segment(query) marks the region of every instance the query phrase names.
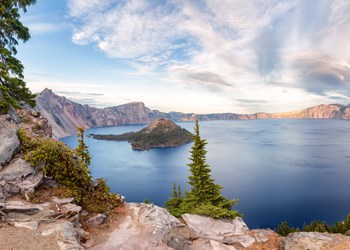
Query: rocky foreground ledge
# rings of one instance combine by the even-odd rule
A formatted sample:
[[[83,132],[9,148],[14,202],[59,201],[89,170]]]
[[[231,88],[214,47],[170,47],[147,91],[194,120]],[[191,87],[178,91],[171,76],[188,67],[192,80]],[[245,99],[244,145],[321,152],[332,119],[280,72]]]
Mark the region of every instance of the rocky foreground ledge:
[[[33,133],[39,136],[51,136],[51,129],[46,120],[37,112],[23,111],[20,115],[21,119],[27,123],[17,123],[8,115],[0,115],[0,249],[50,249],[70,250],[93,249],[123,249],[128,250],[140,249],[210,250],[273,249],[285,250],[294,249],[345,250],[350,249],[350,237],[338,234],[320,233],[293,233],[284,238],[280,236],[270,229],[258,229],[250,230],[240,217],[233,220],[216,220],[203,216],[186,214],[178,219],[169,214],[166,209],[151,204],[135,203],[127,203],[118,207],[114,213],[108,216],[101,214],[90,214],[74,203],[74,198],[46,197],[47,202],[39,204],[30,203],[30,194],[39,187],[47,186],[48,190],[56,184],[51,179],[46,177],[40,169],[32,167],[28,162],[24,161],[19,153],[18,127],[29,133]]]
[[[164,209],[155,205],[138,203],[128,203],[124,205],[123,211],[111,220],[102,215],[93,216],[89,221],[91,232],[84,230],[78,219],[86,216],[80,207],[68,202],[69,200],[56,199],[55,201],[37,205],[30,204],[23,201],[7,201],[2,211],[3,215],[3,222],[0,226],[0,249],[58,249],[62,250],[79,249],[92,249],[96,250],[117,249],[145,249],[168,250],[172,249],[185,250],[230,250],[253,249],[315,249],[326,250],[330,249],[343,250],[350,249],[350,237],[338,234],[320,233],[293,233],[284,238],[269,229],[263,229],[249,230],[243,220],[239,218],[232,220],[216,220],[202,216],[186,214],[179,219],[172,216]],[[55,211],[52,207],[53,203],[62,211]]]

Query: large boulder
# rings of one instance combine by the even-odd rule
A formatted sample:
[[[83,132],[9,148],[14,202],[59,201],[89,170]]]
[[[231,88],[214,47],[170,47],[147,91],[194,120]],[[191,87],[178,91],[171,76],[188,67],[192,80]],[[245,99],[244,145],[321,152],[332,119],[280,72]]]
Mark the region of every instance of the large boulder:
[[[292,233],[285,237],[280,246],[280,250],[301,250],[308,249],[327,250],[331,249],[336,250],[350,250],[350,237],[339,234],[322,233],[314,232],[299,232],[297,233]]]
[[[7,166],[0,172],[0,189],[2,188],[4,195],[8,197],[21,193],[25,193],[27,190],[31,190],[37,187],[43,182],[44,176],[43,172],[32,167],[30,163],[25,161],[20,158],[15,159]]]
[[[71,222],[64,221],[59,223],[51,225],[48,226],[47,229],[42,232],[42,236],[47,236],[56,233],[57,243],[60,249],[61,250],[81,250],[85,249],[79,244],[79,237],[76,231]]]
[[[250,246],[256,242],[255,238],[249,235],[249,229],[245,223],[242,218],[238,217],[232,220],[228,219],[221,219],[217,220],[210,217],[203,216],[192,214],[185,214],[180,218],[182,218],[190,229],[191,229],[201,238],[217,241],[221,243],[234,246],[239,249],[245,248]]]
[[[20,143],[17,136],[17,126],[11,119],[9,115],[0,115],[0,170],[5,165],[10,162],[14,155],[18,152]]]
[[[126,208],[126,213],[118,227],[111,232],[107,241],[102,244],[93,247],[92,249],[147,249],[167,250],[172,248],[167,246],[165,239],[173,227],[180,225],[180,221],[168,213],[166,209],[150,204],[127,203]]]

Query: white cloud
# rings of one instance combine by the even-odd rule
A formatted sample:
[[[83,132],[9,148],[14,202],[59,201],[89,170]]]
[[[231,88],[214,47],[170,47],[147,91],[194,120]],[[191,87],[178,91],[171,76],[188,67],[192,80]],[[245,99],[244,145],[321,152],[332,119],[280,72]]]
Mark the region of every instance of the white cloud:
[[[350,2],[345,0],[319,0],[316,5],[313,1],[293,0],[251,0],[247,1],[233,0],[205,0],[189,1],[183,0],[162,2],[147,0],[132,0],[128,1],[112,0],[101,1],[93,0],[68,0],[69,13],[74,19],[75,27],[72,40],[78,44],[92,44],[109,57],[127,60],[141,74],[148,74],[153,71],[163,74],[161,79],[187,87],[198,86],[215,92],[223,98],[236,100],[237,106],[243,100],[271,100],[267,105],[277,103],[287,106],[292,102],[329,101],[337,95],[350,96],[350,90],[350,27]]]
[[[61,30],[63,27],[54,23],[41,23],[35,22],[33,23],[28,23],[27,25],[29,29],[31,34],[43,34],[52,33]]]

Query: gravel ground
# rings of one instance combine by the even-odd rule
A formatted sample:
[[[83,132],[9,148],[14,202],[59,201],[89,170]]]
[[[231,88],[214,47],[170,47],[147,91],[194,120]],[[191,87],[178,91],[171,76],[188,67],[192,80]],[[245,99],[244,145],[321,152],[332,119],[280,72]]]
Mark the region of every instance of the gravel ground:
[[[4,224],[0,224],[0,249],[3,250],[59,250],[59,248],[55,236],[57,235],[53,234],[45,237],[40,234],[45,229],[45,225],[41,225],[38,229],[34,230],[23,228],[19,228],[11,226]]]

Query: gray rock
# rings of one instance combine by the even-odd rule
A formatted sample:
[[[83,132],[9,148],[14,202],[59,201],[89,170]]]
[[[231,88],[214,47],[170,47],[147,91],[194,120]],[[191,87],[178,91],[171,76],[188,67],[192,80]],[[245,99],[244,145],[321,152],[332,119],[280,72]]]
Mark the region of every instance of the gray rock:
[[[17,177],[19,179],[23,179],[29,175],[30,175],[35,171],[34,169],[29,162],[24,161],[22,158],[18,158],[11,162],[11,164],[4,169],[3,170],[0,174],[3,178],[4,181],[9,182],[7,183],[16,181]]]
[[[11,201],[12,202],[5,202],[5,206],[4,207],[3,212],[8,213],[13,213],[27,215],[31,215],[39,213],[44,210],[43,209],[43,208],[39,206],[27,205],[22,204],[24,203]]]
[[[83,250],[83,248],[79,243],[79,239],[77,233],[74,228],[71,222],[66,221],[61,223],[51,225],[45,229],[42,233],[43,236],[47,236],[52,234],[55,233],[57,234],[57,242],[59,246],[60,250]]]
[[[233,246],[231,246],[223,244],[217,241],[206,239],[199,239],[193,242],[191,250],[236,250],[238,249]]]
[[[13,121],[17,124],[21,123],[20,122],[20,120],[17,114],[15,109],[11,106],[10,108],[9,115]]]
[[[0,204],[4,204],[6,200],[6,197],[3,192],[3,189],[0,185]],[[1,205],[0,208],[1,210]]]
[[[63,198],[53,197],[52,196],[52,201],[58,205],[60,205],[70,203],[74,201],[74,197]]]
[[[138,249],[162,249],[167,250],[172,248],[167,246],[166,241],[167,236],[171,230],[172,227],[175,227],[180,224],[179,220],[172,216],[163,208],[149,204],[128,203],[126,206],[126,213],[119,225],[111,232],[107,241],[102,244],[93,247],[90,249],[131,249],[129,250]]]
[[[282,237],[279,235],[274,231],[270,229],[253,229],[255,230],[251,230],[251,235],[255,238],[256,242],[262,243],[267,241],[273,238]]]
[[[283,240],[280,246],[279,250],[302,250],[306,249],[313,250],[327,250],[331,249],[348,250],[350,249],[350,237],[339,234],[322,233],[314,232],[299,232],[297,233],[292,233],[286,236]]]
[[[66,219],[69,219],[71,221],[75,220],[79,218],[79,212],[80,212],[82,208],[81,207],[74,204],[69,203],[61,206],[61,208],[66,217]]]
[[[166,241],[168,246],[174,248],[172,249],[186,250],[190,250],[192,246],[192,242],[198,239],[198,235],[195,234],[193,230],[188,227],[184,224],[180,224],[180,225],[176,227],[172,227],[168,235],[167,234],[164,241],[165,243]]]
[[[18,152],[20,143],[17,136],[17,127],[14,123],[9,120],[11,120],[9,115],[0,115],[0,171],[2,167],[3,166],[10,162],[14,155]]]
[[[241,248],[241,247],[245,248],[250,246],[255,243],[255,239],[248,234],[249,229],[245,223],[242,218],[238,217],[232,220],[226,219],[215,220],[215,219],[209,217],[191,214],[185,214],[180,217],[184,220],[188,227],[192,229],[200,238],[209,239],[222,243],[232,245]]]
[[[39,224],[38,221],[30,221],[26,222],[15,222],[13,223],[15,227],[18,227],[27,228],[32,230],[37,229]]]
[[[20,158],[14,160],[0,172],[0,176],[2,177],[1,186],[3,186],[5,191],[5,195],[8,196],[16,195],[22,192],[24,193],[28,190],[32,190],[38,186],[43,182],[44,175],[42,171],[37,171],[33,168],[29,162],[27,162]]]
[[[86,222],[89,224],[95,226],[97,226],[104,223],[107,219],[107,217],[106,216],[102,214],[99,214],[91,218]]]

